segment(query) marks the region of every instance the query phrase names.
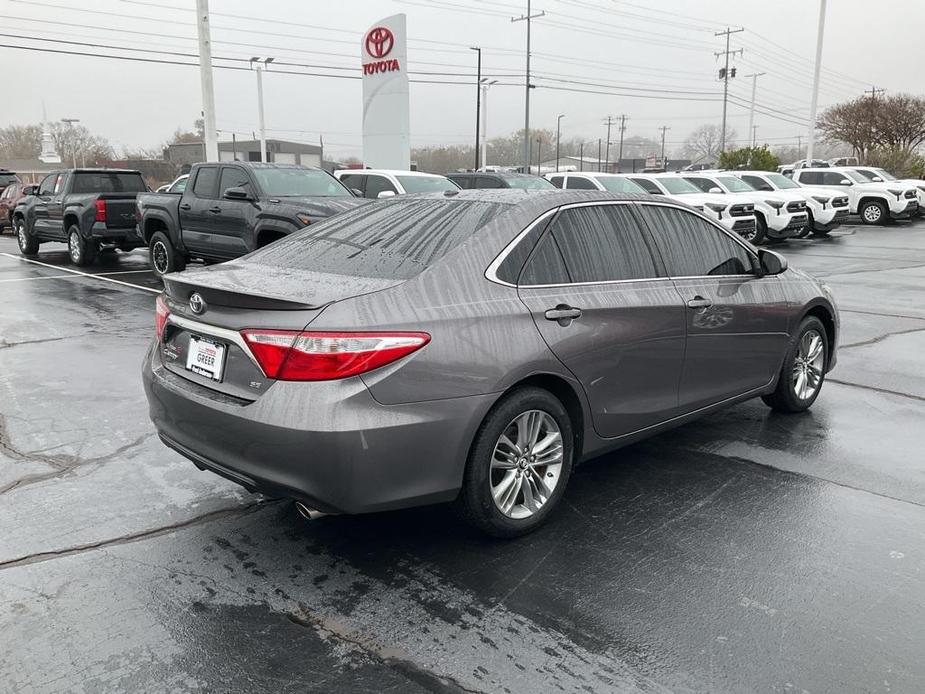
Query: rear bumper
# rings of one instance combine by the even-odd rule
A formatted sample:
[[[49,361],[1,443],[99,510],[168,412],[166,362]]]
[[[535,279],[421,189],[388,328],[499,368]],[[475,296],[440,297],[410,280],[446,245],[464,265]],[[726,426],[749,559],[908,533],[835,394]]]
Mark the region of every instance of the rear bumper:
[[[88,238],[101,243],[111,243],[122,246],[137,248],[145,245],[135,232],[135,227],[113,228],[108,228],[105,224],[95,222],[92,226],[88,235]]]
[[[360,378],[314,383],[276,383],[253,403],[218,395],[164,369],[155,347],[151,346],[143,364],[143,378],[152,420],[163,442],[204,469],[208,469],[255,492],[298,499],[319,511],[339,513],[364,513],[453,500],[461,485],[468,449],[478,425],[496,397],[492,395],[386,406],[376,402]]]

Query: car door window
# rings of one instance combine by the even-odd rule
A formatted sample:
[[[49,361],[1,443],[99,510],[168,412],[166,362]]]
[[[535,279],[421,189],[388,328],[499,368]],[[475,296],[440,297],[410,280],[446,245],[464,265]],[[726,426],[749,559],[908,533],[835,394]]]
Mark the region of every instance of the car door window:
[[[658,277],[658,272],[644,233],[637,222],[630,205],[596,205],[563,210],[552,222],[550,231],[560,250],[572,281],[578,283],[632,280]]]
[[[223,167],[221,171],[219,190],[219,195],[224,196],[225,191],[231,188],[243,188],[251,194],[253,191],[249,177],[245,171],[237,167]]]
[[[713,188],[718,188],[719,186],[708,179],[699,177],[685,177],[685,180],[687,180],[703,192],[709,192]]]
[[[566,189],[593,190],[597,190],[597,188],[593,182],[587,178],[576,176],[571,176],[571,175],[566,178]]]
[[[39,195],[44,196],[49,196],[53,194],[58,177],[58,174],[50,174],[44,178],[41,184],[40,183]]]
[[[548,180],[557,188],[563,188],[564,176],[551,176]]]
[[[774,189],[769,183],[762,178],[757,176],[744,175],[740,178],[757,190],[762,191],[773,191]]]
[[[218,167],[201,167],[198,171],[193,187],[193,192],[196,197],[203,198],[216,198],[216,186],[218,179]]]
[[[822,184],[827,185],[849,185],[853,184],[848,176],[843,173],[833,172],[822,172]],[[850,184],[842,184],[842,180],[848,180]]]
[[[358,174],[346,174],[339,177],[339,179],[343,185],[349,189],[353,189],[358,190],[362,193],[364,189],[365,176]]]
[[[551,233],[547,232],[540,240],[521,274],[519,281],[520,286],[553,285],[567,284],[571,281],[562,255]]]
[[[480,189],[495,189],[503,187],[500,181],[494,177],[484,176],[479,176],[477,179],[477,183],[476,187]]]
[[[653,182],[647,179],[641,178],[631,178],[630,180],[641,187],[648,193],[656,195],[662,194],[661,189]]]
[[[366,198],[376,199],[381,192],[386,191],[390,191],[394,193],[398,192],[396,188],[388,179],[383,176],[377,175],[367,175],[366,186],[364,192]]]
[[[672,207],[652,205],[641,205],[640,207],[670,275],[674,277],[686,277],[744,275],[753,273],[756,261],[747,249],[720,229],[698,216],[688,211]]]
[[[821,172],[809,171],[800,171],[796,174],[799,182],[810,185],[817,185],[822,183],[823,178]]]

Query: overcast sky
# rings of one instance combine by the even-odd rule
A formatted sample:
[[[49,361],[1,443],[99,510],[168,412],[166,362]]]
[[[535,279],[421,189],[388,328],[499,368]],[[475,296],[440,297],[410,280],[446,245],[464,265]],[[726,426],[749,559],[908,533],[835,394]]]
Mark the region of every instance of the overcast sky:
[[[793,143],[806,132],[818,12],[817,0],[661,0],[657,4],[640,0],[533,0],[533,11],[547,14],[533,24],[533,65],[537,87],[532,92],[531,126],[555,129],[556,115],[564,112],[563,135],[595,141],[606,134],[602,121],[608,114],[627,114],[627,136],[660,137],[658,127],[668,125],[669,150],[700,123],[720,123],[722,84],[715,78],[724,39],[713,34],[729,25],[746,29],[732,37],[732,47],[745,52],[732,60],[739,72],[730,89],[729,122],[745,140],[752,72],[768,73],[758,79],[757,140],[774,145]],[[361,154],[361,82],[344,77],[359,75],[359,42],[365,30],[379,18],[401,12],[407,15],[411,79],[462,82],[466,84],[411,84],[412,145],[472,142],[475,116],[474,45],[483,47],[483,74],[499,81],[489,92],[489,136],[507,134],[523,126],[525,23],[511,23],[510,17],[525,12],[525,0],[368,0],[344,2],[309,0],[211,0],[213,50],[217,65],[244,67],[251,56],[274,56],[277,61],[318,67],[280,66],[280,70],[337,74],[341,79],[269,72],[264,80],[268,137],[316,143],[323,133],[327,152],[344,156]],[[149,63],[0,48],[9,77],[0,109],[0,125],[38,122],[45,102],[49,119],[76,118],[118,147],[157,146],[178,127],[189,128],[201,109],[198,69],[194,66]],[[196,62],[195,0],[0,0],[1,44],[65,51],[101,53],[177,62]],[[875,85],[890,92],[922,92],[924,0],[829,0],[820,106],[852,98]],[[247,138],[257,127],[255,76],[247,70],[215,69],[217,124],[226,140],[232,130]],[[117,51],[102,45],[129,47],[133,51]],[[52,39],[57,42],[26,40],[24,36]]]

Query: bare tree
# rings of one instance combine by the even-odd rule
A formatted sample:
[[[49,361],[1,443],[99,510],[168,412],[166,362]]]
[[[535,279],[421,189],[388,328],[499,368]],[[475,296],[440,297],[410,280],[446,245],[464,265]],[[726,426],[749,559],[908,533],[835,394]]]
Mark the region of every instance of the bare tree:
[[[0,159],[33,159],[38,157],[41,151],[41,142],[42,128],[38,125],[13,125],[0,129]]]
[[[78,166],[89,166],[101,164],[114,158],[114,151],[108,140],[102,137],[94,135],[83,125],[75,125],[58,122],[50,123],[50,130],[57,152],[66,163],[75,160]]]
[[[684,144],[683,151],[686,156],[690,157],[693,163],[715,161],[720,153],[722,134],[722,126],[715,124],[706,124],[698,127],[689,135]],[[736,140],[737,134],[734,129],[727,127],[726,136],[727,143]]]
[[[877,100],[874,115],[874,127],[876,144],[891,150],[912,151],[925,141],[925,98],[904,94],[896,94]]]
[[[862,97],[855,100],[835,105],[825,110],[817,121],[817,127],[822,133],[826,141],[840,141],[851,145],[856,155],[863,162],[870,150],[876,143],[876,135],[875,122],[877,107],[876,101],[870,97]]]

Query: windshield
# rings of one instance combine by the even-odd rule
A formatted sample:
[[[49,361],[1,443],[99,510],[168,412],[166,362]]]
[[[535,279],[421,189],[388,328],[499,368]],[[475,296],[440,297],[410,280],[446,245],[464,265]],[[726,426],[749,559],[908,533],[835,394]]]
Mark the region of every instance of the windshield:
[[[857,183],[869,183],[868,179],[860,174],[854,171],[844,171],[839,173],[846,176],[852,180]]]
[[[443,176],[404,176],[400,175],[396,177],[406,193],[438,192],[452,190],[458,190],[459,186]]]
[[[556,188],[548,180],[533,176],[512,176],[504,179],[510,188],[519,189],[547,189]]]
[[[76,172],[72,192],[76,194],[97,193],[119,193],[123,192],[134,193],[147,191],[147,187],[140,173],[90,172]]]
[[[595,179],[609,192],[622,193],[643,193],[647,192],[641,186],[626,178],[618,177],[600,176]]]
[[[735,177],[729,176],[722,176],[715,179],[728,190],[733,193],[744,192],[753,192],[755,189],[744,181]]]
[[[270,168],[254,167],[253,172],[260,187],[267,196],[272,197],[352,197],[351,193],[336,179],[325,171],[299,168]]]
[[[444,256],[504,210],[505,205],[480,201],[450,199],[410,198],[401,196],[363,206],[309,226],[247,256],[251,261],[276,267],[314,271],[332,274],[387,279],[409,279]]]
[[[658,182],[671,194],[677,195],[690,194],[698,194],[703,192],[688,181],[682,178],[668,177],[659,177]]]
[[[780,174],[774,173],[764,174],[765,178],[771,182],[776,187],[780,189],[787,189],[800,188],[800,186],[791,179]]]

